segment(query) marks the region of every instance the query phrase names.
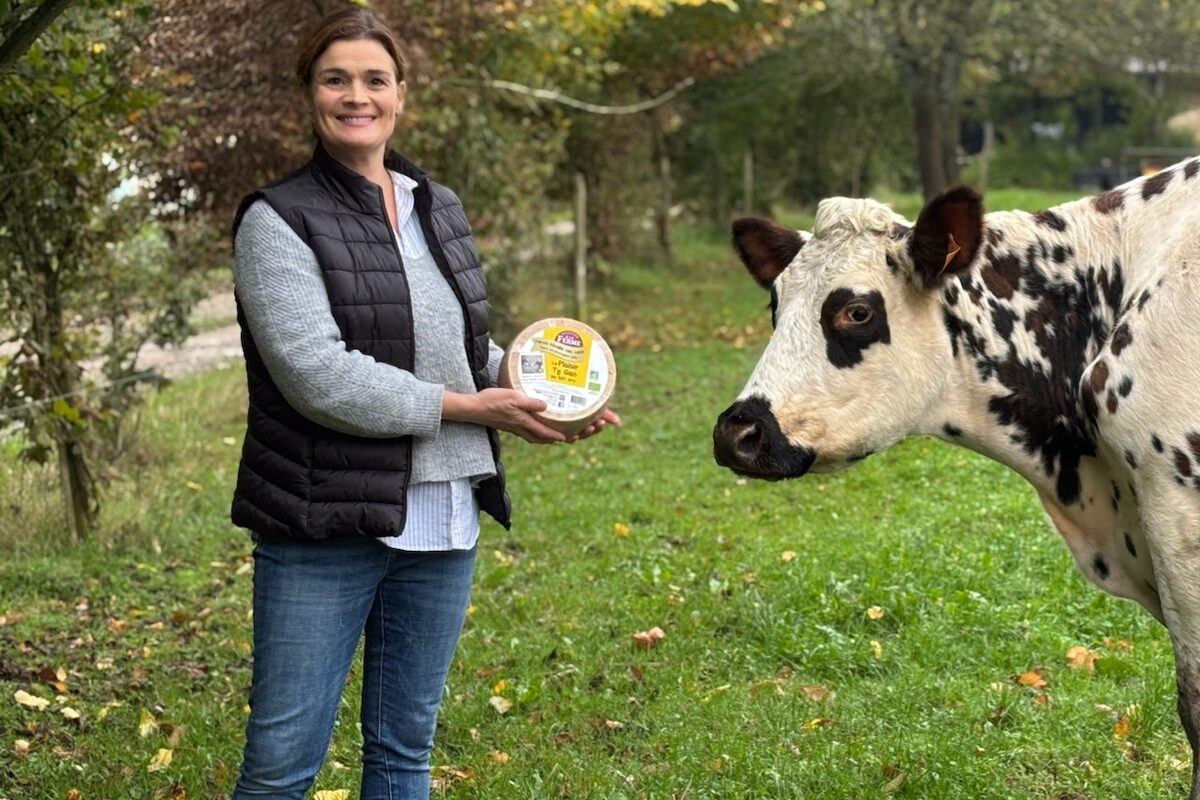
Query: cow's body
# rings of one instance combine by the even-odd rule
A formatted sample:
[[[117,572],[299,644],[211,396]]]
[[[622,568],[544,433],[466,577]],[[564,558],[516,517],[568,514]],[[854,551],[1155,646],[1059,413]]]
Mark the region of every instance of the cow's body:
[[[747,475],[774,479],[844,466],[911,433],[929,434],[977,450],[1015,469],[1032,484],[1085,575],[1108,592],[1136,600],[1167,626],[1175,649],[1181,716],[1195,755],[1200,722],[1200,305],[1200,157],[1106,193],[1034,214],[1004,211],[982,217],[978,197],[961,189],[931,201],[914,227],[874,201],[837,199],[822,202],[811,238],[756,219],[735,223],[735,244],[753,274],[777,293],[777,330],[738,401],[722,415],[713,434],[717,461]],[[1196,771],[1191,797],[1200,800]]]

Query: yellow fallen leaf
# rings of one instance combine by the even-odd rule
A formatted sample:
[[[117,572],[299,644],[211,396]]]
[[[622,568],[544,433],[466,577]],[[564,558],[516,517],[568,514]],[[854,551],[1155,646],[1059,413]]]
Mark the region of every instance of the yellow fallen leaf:
[[[880,642],[876,640],[871,640],[870,644],[874,657],[878,659],[882,658],[883,652],[882,646]]]
[[[627,538],[630,533],[630,528],[627,524],[620,522],[613,523],[613,533],[619,538]]]
[[[28,754],[30,747],[29,741],[24,739],[16,739],[13,746],[14,754],[21,756]]]
[[[81,792],[76,788],[73,787],[69,789],[64,797],[64,800],[82,800],[83,796]]]
[[[13,696],[17,703],[36,710],[43,710],[49,705],[49,701],[31,694],[23,690],[16,690]]]
[[[605,728],[609,730],[621,730],[625,727],[623,723],[619,721],[613,720],[605,720],[604,723]]]
[[[833,724],[834,720],[828,717],[817,717],[801,725],[802,730],[813,730],[819,727],[825,727]]]
[[[1113,727],[1112,732],[1115,739],[1123,739],[1129,734],[1132,724],[1129,714],[1122,714]]]
[[[787,550],[780,553],[780,560],[784,562],[789,562],[794,559],[797,555],[796,551]]]
[[[64,707],[60,709],[61,716],[69,720],[78,720],[81,716],[80,712],[70,707]]]
[[[196,482],[191,480],[185,481],[185,485],[190,489],[198,492],[203,490],[202,485]]]
[[[497,750],[490,750],[488,756],[493,763],[504,764],[508,763],[510,756],[505,752]]]
[[[321,790],[314,793],[313,800],[349,800],[350,794],[350,790],[346,789],[337,789],[333,790]]]
[[[1133,651],[1133,644],[1129,641],[1122,638],[1115,638],[1104,636],[1101,641],[1106,649],[1113,651]]]
[[[236,439],[233,437],[223,437],[221,441],[224,444],[228,446],[232,446],[236,444]]]
[[[164,770],[171,764],[173,757],[173,751],[168,748],[160,748],[151,759],[147,766],[147,772],[158,772]]]
[[[143,708],[139,711],[138,733],[140,737],[145,738],[157,732],[159,728],[158,722],[155,718],[148,710]]]
[[[871,606],[866,611],[866,616],[872,620],[880,620],[884,615],[884,610],[878,606]]]
[[[502,715],[508,712],[512,705],[511,701],[501,696],[493,696],[488,701],[490,706],[498,713]]]
[[[1069,648],[1066,653],[1066,662],[1068,666],[1077,669],[1083,669],[1090,672],[1094,672],[1096,668],[1095,663],[1097,656],[1095,652],[1086,647],[1080,645],[1076,645]]]
[[[491,694],[496,695],[503,694],[503,693],[507,687],[507,683],[505,679],[501,678],[492,685],[491,690]]]

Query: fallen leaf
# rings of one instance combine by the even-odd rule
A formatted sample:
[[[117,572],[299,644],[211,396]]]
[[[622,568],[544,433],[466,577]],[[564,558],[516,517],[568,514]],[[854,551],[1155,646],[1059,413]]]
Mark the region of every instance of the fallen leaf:
[[[649,648],[654,646],[666,636],[664,632],[660,627],[656,626],[648,630],[635,633],[632,637],[633,642],[638,646],[644,648]]]
[[[173,750],[166,748],[159,748],[146,767],[148,772],[158,772],[164,770],[171,764],[173,757]]]
[[[832,725],[835,721],[831,718],[827,717],[818,717],[802,724],[801,727],[804,730],[813,730],[819,727],[824,727]]]
[[[186,480],[185,485],[191,490],[199,492],[203,490],[203,486],[197,482],[190,480]]]
[[[891,794],[899,790],[906,780],[906,773],[900,772],[894,777],[880,788],[880,792],[884,794]]]
[[[866,611],[866,616],[872,620],[880,620],[884,615],[884,610],[878,606],[871,606]]]
[[[489,705],[498,713],[502,715],[508,712],[512,705],[511,701],[501,696],[493,696],[488,700]]]
[[[498,750],[490,750],[487,757],[494,763],[501,764],[506,764],[510,759],[509,754]]]
[[[503,693],[507,687],[507,683],[505,679],[502,678],[495,682],[491,688],[491,694],[496,695],[503,694]]]
[[[145,738],[153,734],[158,731],[159,727],[157,720],[148,710],[143,708],[139,711],[138,733],[140,737]]]
[[[337,789],[333,790],[321,790],[314,793],[313,800],[349,800],[350,794],[350,790],[346,789]]]
[[[786,563],[796,558],[797,554],[795,551],[789,550],[785,550],[780,555],[780,560]]]
[[[13,698],[21,705],[38,710],[43,710],[49,705],[49,701],[39,697],[30,694],[23,690],[18,690],[14,692]]]
[[[1128,714],[1122,714],[1113,726],[1112,733],[1115,739],[1123,739],[1129,734],[1131,727],[1131,720]]]
[[[13,750],[15,755],[22,756],[26,755],[30,750],[30,744],[28,740],[22,739],[17,739],[14,741]]]
[[[1096,668],[1095,663],[1097,658],[1097,654],[1088,648],[1080,645],[1075,645],[1068,649],[1066,653],[1066,662],[1068,666],[1077,669],[1083,669],[1090,672],[1095,672]]]
[[[70,707],[64,707],[60,709],[60,714],[65,718],[69,720],[78,720],[81,716],[80,712]]]
[[[604,720],[604,726],[609,730],[620,730],[624,728],[624,723],[614,720]]]
[[[1041,693],[1036,695],[1032,698],[1035,705],[1048,706],[1050,702],[1050,699],[1048,695],[1044,693]]]
[[[630,528],[627,524],[620,522],[613,523],[613,533],[619,538],[627,538],[630,533]]]
[[[883,652],[882,646],[880,642],[876,640],[871,640],[870,644],[873,654],[876,659],[882,658]]]
[[[1021,685],[1036,688],[1042,688],[1048,684],[1042,676],[1043,671],[1042,667],[1019,674],[1016,678],[1016,682]]]
[[[1129,641],[1122,638],[1112,638],[1104,635],[1101,640],[1106,649],[1114,651],[1133,651],[1133,644]]]
[[[802,694],[807,698],[815,702],[820,702],[826,698],[829,693],[829,689],[823,685],[816,684],[804,686],[801,689]]]
[[[82,800],[83,796],[81,792],[76,788],[70,788],[64,796],[64,800]]]

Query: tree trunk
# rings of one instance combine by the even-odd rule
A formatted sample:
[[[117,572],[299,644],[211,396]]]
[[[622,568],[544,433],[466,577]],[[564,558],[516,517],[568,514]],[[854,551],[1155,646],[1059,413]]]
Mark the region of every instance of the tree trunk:
[[[67,434],[57,442],[57,447],[61,489],[64,503],[64,507],[71,543],[77,543],[87,538],[95,521],[96,505],[92,492],[92,482],[80,442],[73,435]]]
[[[656,166],[659,185],[658,205],[656,211],[656,219],[657,237],[660,253],[666,265],[670,266],[673,262],[671,221],[672,189],[671,163],[660,115],[656,111],[650,115],[654,142],[653,155]]]
[[[914,120],[917,143],[918,164],[924,198],[928,200],[948,187],[949,181],[945,171],[943,126],[941,118],[937,76],[923,70],[912,73],[909,82],[914,104]]]
[[[753,143],[749,140],[745,146],[743,161],[743,189],[742,212],[747,215],[754,214],[754,184],[755,180],[754,165]]]

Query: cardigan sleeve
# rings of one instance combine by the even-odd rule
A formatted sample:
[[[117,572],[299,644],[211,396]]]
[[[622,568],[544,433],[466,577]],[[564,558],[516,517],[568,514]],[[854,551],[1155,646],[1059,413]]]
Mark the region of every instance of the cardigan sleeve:
[[[354,435],[382,438],[409,435],[428,437],[438,434],[444,385],[419,380],[412,373],[378,361],[360,351],[348,349],[334,320],[322,273],[314,253],[266,202],[259,200],[246,211],[236,235],[234,265],[235,291],[251,334],[270,376],[289,403],[301,414],[329,428]]]

